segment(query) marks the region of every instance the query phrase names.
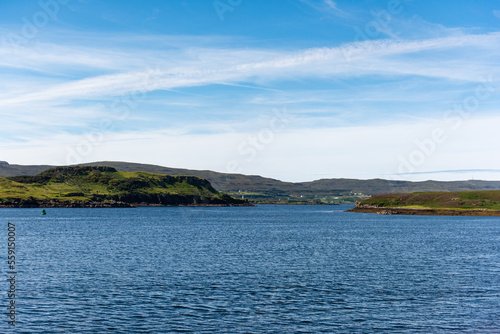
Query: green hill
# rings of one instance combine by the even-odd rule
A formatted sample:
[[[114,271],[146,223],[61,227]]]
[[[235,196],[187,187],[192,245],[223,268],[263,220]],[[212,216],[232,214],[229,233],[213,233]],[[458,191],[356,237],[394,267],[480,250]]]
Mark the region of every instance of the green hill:
[[[500,215],[500,191],[468,191],[464,192],[421,192],[405,194],[388,194],[376,195],[364,200],[357,202],[355,208],[350,211],[359,212],[366,212],[388,214],[439,214],[462,215]]]
[[[5,207],[112,207],[144,205],[150,206],[177,205],[247,205],[246,201],[236,199],[215,190],[207,180],[192,176],[179,176],[163,175],[144,172],[125,172],[119,171],[112,167],[96,166],[89,166],[85,167],[58,167],[47,170],[35,176],[14,176],[6,178],[0,178],[0,206]]]

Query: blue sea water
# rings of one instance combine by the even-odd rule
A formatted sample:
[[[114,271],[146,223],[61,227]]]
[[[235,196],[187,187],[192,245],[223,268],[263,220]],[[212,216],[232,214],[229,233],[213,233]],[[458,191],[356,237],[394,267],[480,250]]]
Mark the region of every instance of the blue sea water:
[[[17,285],[16,304],[17,319],[15,331],[19,333],[500,333],[500,217],[471,217],[387,216],[343,212],[348,206],[257,206],[257,207],[94,209],[49,209],[44,217],[39,209],[0,209],[2,256],[2,313],[0,333],[14,332],[7,323],[7,221],[16,224]]]

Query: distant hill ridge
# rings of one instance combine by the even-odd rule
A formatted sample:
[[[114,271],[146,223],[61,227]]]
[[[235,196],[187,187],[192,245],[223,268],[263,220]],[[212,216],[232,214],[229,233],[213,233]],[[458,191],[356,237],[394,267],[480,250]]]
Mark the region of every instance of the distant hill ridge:
[[[500,181],[482,181],[478,180],[445,182],[441,181],[427,181],[419,182],[386,180],[380,179],[363,180],[353,179],[324,179],[308,182],[292,183],[254,175],[230,174],[204,170],[196,170],[172,168],[155,165],[112,161],[101,161],[83,164],[81,166],[109,166],[125,172],[134,172],[141,171],[159,174],[176,175],[192,175],[208,180],[215,189],[235,195],[240,191],[252,194],[256,198],[281,198],[289,196],[305,196],[314,197],[342,195],[353,193],[361,193],[367,195],[373,195],[387,193],[408,193],[415,192],[448,191],[495,190],[500,190]],[[56,166],[40,165],[11,165],[6,162],[0,162],[0,177],[25,175],[32,176]]]

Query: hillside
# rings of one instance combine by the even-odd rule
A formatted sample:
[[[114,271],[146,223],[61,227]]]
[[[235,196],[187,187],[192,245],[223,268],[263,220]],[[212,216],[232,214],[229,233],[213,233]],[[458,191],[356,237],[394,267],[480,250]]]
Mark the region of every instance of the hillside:
[[[500,215],[500,191],[467,191],[465,192],[421,192],[405,194],[388,194],[376,195],[356,203],[356,208],[349,210],[355,212],[364,212],[384,214],[404,214],[427,215]]]
[[[216,191],[207,180],[192,176],[179,176],[163,175],[144,172],[121,172],[112,167],[96,166],[88,167],[58,167],[47,170],[35,176],[14,176],[6,178],[0,178],[0,207],[115,207],[143,205],[148,206],[181,205],[247,205],[245,201],[236,199]]]
[[[395,181],[379,179],[364,180],[350,179],[325,179],[308,182],[292,183],[254,175],[230,174],[204,170],[195,170],[171,168],[154,165],[123,162],[103,161],[93,163],[83,164],[82,166],[100,165],[113,167],[123,172],[138,172],[138,171],[170,175],[192,175],[208,180],[214,188],[220,191],[239,198],[243,197],[253,202],[284,203],[352,203],[371,195],[386,193],[401,193],[441,191],[500,190],[500,181],[458,181],[450,182],[428,181],[421,182]],[[54,166],[34,166],[10,165],[5,162],[0,162],[0,176],[4,177],[16,175],[35,175]]]

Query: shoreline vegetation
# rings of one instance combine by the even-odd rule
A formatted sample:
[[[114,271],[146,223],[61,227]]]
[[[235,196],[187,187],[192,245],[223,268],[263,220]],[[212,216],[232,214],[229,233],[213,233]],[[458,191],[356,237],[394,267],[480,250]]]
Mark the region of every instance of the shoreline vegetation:
[[[500,216],[500,191],[495,190],[493,191],[476,191],[454,192],[421,192],[405,194],[386,194],[376,195],[356,203],[354,208],[347,210],[348,212],[371,213],[386,215],[432,215],[455,216]]]
[[[33,176],[14,176],[6,178],[0,178],[0,208],[98,208],[121,207],[156,206],[253,206],[248,201],[230,196],[219,192],[213,188],[209,181],[195,176],[177,176],[165,175],[143,172],[121,172],[113,167],[101,166],[81,166],[77,167],[58,167],[50,169]]]

